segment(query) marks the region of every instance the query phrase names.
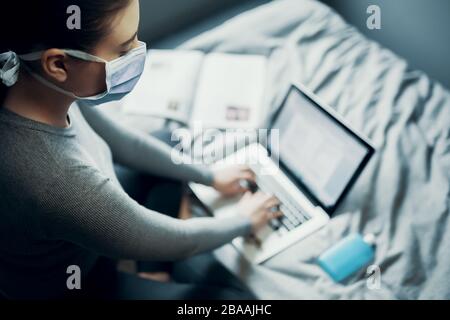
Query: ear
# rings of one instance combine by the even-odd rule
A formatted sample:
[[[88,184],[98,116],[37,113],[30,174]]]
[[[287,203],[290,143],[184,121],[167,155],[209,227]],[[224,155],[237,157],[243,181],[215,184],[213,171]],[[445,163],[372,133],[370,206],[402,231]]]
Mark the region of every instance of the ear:
[[[68,57],[65,52],[59,49],[48,49],[42,54],[41,59],[41,66],[43,70],[45,75],[51,79],[57,82],[61,82],[61,83],[66,81],[68,76],[67,69]]]

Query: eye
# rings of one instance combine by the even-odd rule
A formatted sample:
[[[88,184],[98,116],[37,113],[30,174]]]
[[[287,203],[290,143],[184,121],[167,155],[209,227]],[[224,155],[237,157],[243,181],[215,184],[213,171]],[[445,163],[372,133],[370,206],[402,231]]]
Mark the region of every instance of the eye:
[[[119,57],[122,57],[126,55],[127,53],[128,55],[129,49],[128,51],[124,51],[120,52]]]
[[[128,47],[123,47],[119,54],[120,57],[127,55],[132,49],[130,46],[126,46]]]

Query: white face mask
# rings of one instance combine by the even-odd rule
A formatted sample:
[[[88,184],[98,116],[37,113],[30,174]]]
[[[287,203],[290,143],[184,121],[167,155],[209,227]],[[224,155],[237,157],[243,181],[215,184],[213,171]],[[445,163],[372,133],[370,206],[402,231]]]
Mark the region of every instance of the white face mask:
[[[105,82],[107,88],[105,92],[93,96],[85,97],[80,97],[71,92],[65,90],[50,82],[41,76],[33,72],[30,68],[23,64],[26,69],[39,81],[43,84],[55,90],[78,100],[84,101],[91,105],[97,105],[121,99],[133,90],[143,72],[145,64],[147,51],[145,43],[139,41],[139,46],[133,49],[125,55],[116,59],[111,61],[107,61],[101,58],[94,56],[82,51],[66,49],[62,51],[69,55],[82,60],[103,63],[105,64],[105,71],[106,77]],[[36,52],[30,54],[20,55],[19,58],[25,61],[35,61],[40,59],[43,52]]]

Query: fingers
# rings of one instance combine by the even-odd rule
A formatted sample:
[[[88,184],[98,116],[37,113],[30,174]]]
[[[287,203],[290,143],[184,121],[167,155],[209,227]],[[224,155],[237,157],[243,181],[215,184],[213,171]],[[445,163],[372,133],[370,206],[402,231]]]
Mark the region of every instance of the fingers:
[[[239,181],[239,184],[242,188],[249,189],[249,187],[253,184],[255,184],[255,176],[250,172],[240,172],[236,179]]]
[[[283,216],[283,213],[280,211],[276,211],[274,212],[270,212],[269,219],[270,220],[279,218]]]
[[[254,182],[255,180],[255,175],[253,171],[246,165],[238,165],[233,168],[238,172],[238,178],[241,179],[250,180],[248,181]]]
[[[263,202],[262,208],[268,213],[268,218],[271,219],[275,219],[280,217],[284,215],[283,214],[280,210],[280,203],[279,199],[272,195],[261,193],[263,192],[258,192],[258,197],[260,197]]]
[[[253,175],[250,173],[242,172],[244,173],[240,173],[238,177],[239,180],[244,180],[248,182],[248,184],[253,183],[253,185],[256,181],[254,175]]]
[[[262,202],[263,201],[270,201],[268,200],[275,198],[275,199],[277,198],[273,195],[266,193],[262,191],[258,191],[254,193],[254,196],[260,198]]]
[[[250,169],[248,165],[238,165],[234,168],[236,168],[241,171],[251,170]]]
[[[257,199],[258,199],[263,202],[264,202],[270,198],[270,195],[267,194],[261,191],[258,191],[253,194],[253,196]]]
[[[265,201],[265,207],[268,209],[279,206],[280,202],[275,196],[271,196],[268,200]]]
[[[256,178],[254,173],[251,169],[247,168],[248,169],[242,170],[240,171],[240,175],[242,179],[245,179],[250,181],[254,183]]]
[[[238,179],[238,185],[239,189],[243,191],[250,190],[250,185],[248,181],[249,180],[244,179],[240,179],[239,181]]]
[[[244,200],[250,199],[252,197],[252,193],[248,191],[246,192],[245,192],[241,199]]]
[[[274,208],[277,212],[279,210],[279,206],[280,202],[275,196],[258,191],[252,196],[256,198],[254,199],[259,202],[262,209],[266,210],[270,210]]]

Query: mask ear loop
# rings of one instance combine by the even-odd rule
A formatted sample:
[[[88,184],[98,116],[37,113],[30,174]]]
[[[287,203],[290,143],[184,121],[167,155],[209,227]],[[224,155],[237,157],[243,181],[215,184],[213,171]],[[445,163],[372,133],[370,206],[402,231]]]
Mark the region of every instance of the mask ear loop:
[[[63,50],[66,54],[70,56],[84,61],[91,62],[101,63],[104,64],[105,68],[105,83],[107,88],[103,95],[101,94],[96,96],[92,99],[87,99],[90,100],[96,100],[97,98],[101,98],[107,95],[110,90],[111,85],[110,82],[108,74],[110,73],[108,70],[109,66],[109,62],[104,59],[101,58],[82,51],[69,49],[63,49]]]
[[[22,63],[21,65],[23,66],[26,71],[38,81],[42,84],[58,92],[75,99],[79,98],[74,94],[59,87],[49,81],[43,77],[34,72],[26,63]],[[35,61],[40,60],[44,51],[38,51],[36,52],[27,54],[19,55],[19,58],[24,61],[27,62]]]
[[[69,49],[62,49],[63,52],[75,58],[90,62],[95,62],[107,64],[117,61],[122,60],[120,59],[124,57],[120,57],[111,61],[108,61],[104,59],[88,53],[82,51]],[[19,58],[24,61],[35,61],[41,58],[44,51],[40,51],[36,52],[27,54],[19,55]],[[126,56],[130,55],[130,56],[138,54],[137,55],[141,53],[141,51],[146,52],[146,45],[143,41],[139,41],[139,46],[130,51]]]
[[[86,61],[91,62],[97,62],[106,64],[109,62],[99,57],[80,51],[76,50],[68,49],[64,49],[63,51],[70,56]]]
[[[58,92],[75,99],[79,99],[81,98],[77,96],[71,92],[65,90],[57,86],[49,81],[43,77],[37,74],[29,67],[24,63],[21,64],[28,73],[38,81],[42,84]]]
[[[63,89],[54,84],[35,72],[29,67],[24,63],[21,64],[28,73],[38,81],[42,84],[60,93],[77,100],[78,100],[86,99],[91,101],[91,97],[82,97],[78,96],[73,93]],[[101,98],[107,95],[107,91],[106,93],[100,94],[94,98],[92,98],[92,100],[97,100],[95,99]]]
[[[33,70],[24,63],[22,63],[26,71],[30,74],[38,81],[44,85],[58,92],[75,99],[80,100],[82,99],[93,100],[104,97],[108,94],[108,90],[103,93],[98,95],[94,98],[90,97],[80,97],[71,92],[65,90],[59,87],[46,79],[40,75],[35,73]],[[66,54],[79,59],[90,62],[97,62],[105,64],[105,72],[106,70],[107,61],[98,57],[89,54],[81,51],[68,49],[62,49]],[[19,56],[20,59],[27,62],[35,61],[40,60],[44,51],[40,51],[36,52],[22,55]]]
[[[69,49],[63,49],[62,51],[68,55],[86,61],[90,62],[94,62],[107,63],[107,61],[103,59],[98,57],[81,51]],[[36,52],[27,54],[19,55],[19,58],[24,61],[35,61],[41,59],[42,55],[45,51],[40,51]]]

